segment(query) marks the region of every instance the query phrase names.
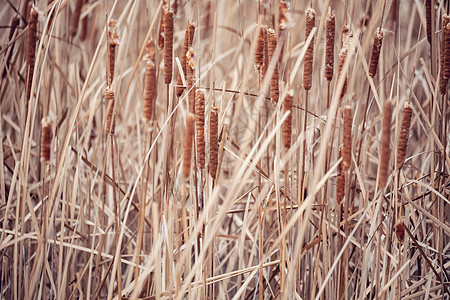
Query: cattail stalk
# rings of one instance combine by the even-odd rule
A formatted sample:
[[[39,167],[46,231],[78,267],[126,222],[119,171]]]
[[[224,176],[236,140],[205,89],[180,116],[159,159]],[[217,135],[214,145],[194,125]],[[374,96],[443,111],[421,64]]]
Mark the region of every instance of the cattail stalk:
[[[195,117],[193,114],[189,113],[186,120],[186,127],[184,143],[183,165],[182,166],[182,174],[184,178],[188,178],[190,173],[191,165],[192,148],[193,144],[194,134],[194,127]]]
[[[189,112],[195,114],[195,98],[196,88],[195,81],[196,83],[195,74],[195,66],[194,55],[194,51],[191,47],[186,54],[187,64],[187,80],[188,92],[189,108]]]
[[[164,83],[168,85],[172,80],[172,71],[173,49],[173,36],[174,16],[173,11],[169,10],[165,10],[164,15]]]
[[[109,23],[108,36],[108,56],[107,77],[107,84],[110,85],[112,84],[114,78],[115,64],[116,48],[119,44],[119,39],[116,28],[116,21],[112,18]]]
[[[379,184],[382,189],[386,186],[388,176],[390,153],[390,138],[391,128],[390,123],[391,125],[392,109],[392,104],[391,100],[387,100],[384,106],[383,115],[382,131],[381,142],[379,169]]]
[[[344,197],[345,193],[345,173],[343,170],[343,162],[340,162],[337,168],[336,187],[336,202],[340,205]],[[342,144],[339,148],[338,153],[338,161],[342,156]]]
[[[342,159],[343,157],[342,166],[343,170],[347,170],[351,165],[351,160],[352,138],[352,121],[353,117],[352,114],[352,110],[350,106],[346,105],[343,110],[344,123],[343,124],[343,142]]]
[[[196,145],[197,153],[197,165],[200,170],[203,170],[205,165],[205,137],[204,133],[205,117],[205,102],[204,91],[199,88],[196,92],[196,106],[195,110],[196,120],[196,135],[197,147]]]
[[[27,66],[26,81],[27,85],[26,86],[26,95],[27,99],[30,99],[33,76],[35,64],[35,58],[36,60],[35,54],[37,39],[37,29],[38,15],[37,11],[32,8],[30,12],[28,23],[27,41],[26,52],[26,62]]]
[[[40,151],[41,161],[46,164],[50,164],[51,146],[51,123],[46,120],[48,119],[44,118],[41,123],[41,147]]]
[[[314,54],[314,36],[309,45],[305,54],[304,63],[303,86],[306,92],[311,89],[312,83],[313,62]],[[315,25],[315,10],[310,7],[305,12],[306,17],[306,21],[305,40],[308,38],[311,32]]]
[[[150,41],[148,47],[148,54],[143,58],[147,61],[146,68],[144,80],[144,107],[143,112],[144,118],[148,121],[153,120],[153,110],[156,99],[156,89],[157,83],[156,76],[155,47],[153,41]]]
[[[195,31],[195,25],[190,21],[188,21],[188,24],[185,33],[185,38],[182,51],[181,59],[180,61],[184,76],[187,77],[186,59],[186,55],[193,42]],[[179,98],[182,94],[184,90],[182,79],[180,73],[178,73],[177,84],[176,93]]]
[[[330,82],[331,81],[333,77],[334,63],[334,54],[335,32],[335,15],[333,11],[331,11],[327,14],[326,23],[326,44],[325,67],[325,76],[326,80]]]
[[[75,8],[72,15],[72,21],[70,29],[70,33],[72,37],[76,37],[75,36],[78,30],[80,17],[83,4],[83,0],[77,0],[75,6]]]
[[[283,107],[284,113],[289,112],[289,114],[286,119],[284,123],[282,125],[282,137],[285,148],[288,149],[291,147],[292,125],[292,112],[293,100],[293,96],[292,92],[289,91],[286,96],[284,100]]]
[[[374,36],[374,41],[373,46],[370,63],[369,70],[369,75],[373,78],[376,74],[378,66],[379,60],[383,39],[383,34],[382,29],[378,28]]]
[[[270,83],[270,96],[273,103],[278,103],[279,95],[279,84],[278,63],[278,59],[275,58],[275,64],[274,69]],[[275,51],[277,47],[277,40],[278,40],[276,32],[272,29],[268,29],[267,34],[268,32],[268,51],[270,62],[272,62],[274,58]]]
[[[400,135],[398,143],[397,167],[396,168],[401,169],[403,165],[405,160],[407,147],[408,143],[410,128],[411,125],[412,109],[408,102],[406,103],[404,107],[403,116]]]
[[[215,179],[217,170],[218,162],[218,117],[219,113],[218,108],[214,104],[211,108],[210,123],[210,133],[209,140],[210,144],[209,155],[209,168],[210,174],[213,179]]]

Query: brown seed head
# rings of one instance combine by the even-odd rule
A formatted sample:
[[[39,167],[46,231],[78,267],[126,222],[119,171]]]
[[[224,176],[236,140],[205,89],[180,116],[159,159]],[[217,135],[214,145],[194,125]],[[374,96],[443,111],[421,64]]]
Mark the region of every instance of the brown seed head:
[[[392,108],[392,104],[391,100],[387,100],[384,106],[383,115],[383,127],[382,129],[380,162],[379,169],[380,167],[379,176],[379,184],[382,189],[386,186],[388,176],[390,153],[390,140],[391,126]]]
[[[313,58],[314,58],[314,36],[309,45],[305,54],[304,63],[304,67],[303,86],[306,91],[310,91],[312,84]],[[305,40],[308,38],[311,32],[315,25],[315,10],[310,7],[305,12],[306,17],[306,21]]]
[[[210,124],[210,134],[209,139],[210,143],[209,156],[210,161],[209,168],[210,174],[213,179],[215,179],[217,170],[218,162],[218,116],[219,114],[218,107],[214,106],[211,107]]]
[[[30,99],[33,76],[35,64],[35,53],[37,37],[36,32],[37,34],[38,12],[32,8],[29,15],[28,24],[27,38],[26,53],[26,61],[27,65],[26,82],[27,82],[26,89],[26,93],[27,99]]]
[[[154,44],[152,40],[148,45],[149,53],[143,59],[147,60],[144,81],[144,103],[143,114],[146,121],[152,120],[153,116],[153,110],[156,99],[156,88],[157,84],[156,75],[156,66],[154,52]]]
[[[182,174],[184,178],[188,178],[190,173],[191,165],[192,148],[194,136],[194,128],[195,116],[192,114],[190,112],[186,119],[186,126],[184,144],[184,152],[183,159]]]
[[[352,135],[352,120],[353,122],[352,110],[350,106],[346,105],[343,110],[344,121],[343,126],[343,142],[342,159],[343,157],[342,166],[342,170],[346,170],[350,167],[351,163]]]
[[[269,57],[268,33],[267,34],[268,30],[266,26],[263,26],[264,35],[263,33],[264,41],[264,64],[262,70],[262,79],[265,78],[265,77],[269,63],[270,58]]]
[[[41,124],[41,152],[40,150],[41,161],[46,164],[50,163],[51,145],[51,123],[45,118],[43,118]]]
[[[374,40],[369,69],[369,75],[373,78],[376,74],[378,66],[380,53],[381,51],[382,44],[383,38],[383,34],[382,29],[378,28],[374,36]]]
[[[181,60],[182,61],[180,61],[184,76],[187,77],[186,60],[186,56],[188,49],[192,46],[195,30],[195,25],[190,21],[188,21],[188,24],[185,33],[185,38],[182,51]],[[181,75],[182,74],[178,73],[177,84],[176,93],[179,98],[182,94],[184,90]]]
[[[282,125],[282,137],[285,148],[288,149],[291,147],[292,125],[292,113],[293,99],[293,95],[291,91],[289,91],[286,96],[284,100],[283,107],[284,113],[289,112],[289,114],[286,119],[284,123]]]
[[[105,96],[107,108],[106,133],[113,133],[112,129],[113,127],[113,120],[115,105],[115,96],[114,89],[110,87],[106,87],[105,92]]]
[[[161,10],[161,14],[159,31],[158,36],[158,47],[161,49],[165,48],[164,47],[164,19],[165,11],[169,9],[168,8],[165,0],[163,0],[163,4]]]
[[[400,221],[400,222],[396,224],[395,232],[398,240],[401,243],[405,242],[404,241],[405,235],[405,225],[403,221]]]
[[[280,30],[283,30],[287,28],[291,22],[291,16],[289,12],[289,8],[287,3],[284,1],[280,1],[279,4],[279,26]]]
[[[326,45],[325,68],[325,77],[327,81],[331,81],[333,77],[334,61],[334,54],[335,32],[335,15],[333,11],[331,11],[327,14],[326,25]]]
[[[347,58],[347,55],[348,51],[346,47],[343,47],[340,51],[339,56],[340,60],[339,58],[338,75],[338,81],[343,74],[342,74],[344,65]],[[346,74],[345,77],[342,89],[341,91],[340,100],[342,100],[342,99],[346,93],[347,87],[347,83],[348,79]]]
[[[339,206],[344,198],[345,192],[345,173],[343,170],[342,162],[340,162],[337,168],[336,187],[336,200]],[[339,148],[338,153],[338,161],[342,156],[342,144]]]
[[[431,25],[432,27],[432,19],[431,21],[432,13],[432,9],[431,0],[425,0],[426,18],[426,27],[427,39],[430,45],[431,45],[432,30]]]
[[[197,147],[197,165],[200,170],[203,170],[205,165],[205,137],[204,133],[205,113],[205,104],[204,91],[201,89],[196,89],[196,105],[195,111],[196,119],[196,129],[197,135],[196,133]]]
[[[174,18],[173,11],[166,9],[164,17],[164,84],[170,84],[172,80],[172,70],[173,48],[173,32]]]
[[[444,96],[447,92],[448,80],[450,76],[450,65],[446,67],[447,62],[450,62],[450,46],[448,47],[446,46],[450,44],[450,31],[447,26],[450,20],[450,16],[445,14],[444,13],[442,20],[442,36],[440,56],[440,66],[439,89],[439,93]]]
[[[115,60],[116,48],[119,44],[119,38],[116,27],[116,21],[112,18],[109,23],[108,34],[108,55],[107,76],[107,84],[110,85],[113,81],[114,77],[115,65]]]
[[[195,66],[194,55],[194,51],[191,47],[186,54],[187,64],[187,80],[188,92],[189,108],[189,112],[195,114],[195,97],[196,89]]]
[[[255,51],[255,68],[257,71],[262,69],[264,65],[264,54],[265,38],[265,34],[267,34],[266,30],[264,25],[260,25],[258,28],[258,34],[257,43]]]
[[[279,84],[278,79],[279,81],[278,68],[278,59],[274,57],[275,51],[277,47],[277,42],[278,38],[276,32],[272,29],[268,29],[268,52],[270,61],[271,63],[274,58],[275,60],[275,65],[273,73],[270,84],[270,96],[273,103],[278,103],[279,95]]]
[[[398,143],[397,167],[399,170],[403,166],[405,159],[406,155],[406,151],[408,143],[410,128],[411,125],[412,109],[408,102],[406,103],[404,107],[402,124],[401,129],[400,135]]]
[[[448,23],[445,27],[446,31],[445,29],[445,56],[444,61],[445,59],[444,72],[444,78],[448,80],[450,79],[450,23]],[[448,22],[449,22],[448,18],[447,21]]]

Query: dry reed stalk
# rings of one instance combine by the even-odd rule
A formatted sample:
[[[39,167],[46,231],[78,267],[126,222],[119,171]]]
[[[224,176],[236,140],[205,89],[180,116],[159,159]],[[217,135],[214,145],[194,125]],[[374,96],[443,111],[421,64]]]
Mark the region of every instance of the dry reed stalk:
[[[408,102],[407,102],[404,107],[402,124],[401,129],[400,135],[398,143],[397,167],[396,168],[401,169],[404,163],[406,155],[406,151],[408,143],[410,129],[412,113],[412,109]]]
[[[187,64],[187,82],[188,92],[189,108],[189,112],[195,114],[195,98],[196,88],[195,81],[196,83],[195,74],[195,68],[194,51],[191,47],[186,54]]]
[[[105,96],[107,108],[106,132],[109,133],[113,133],[113,118],[115,103],[115,96],[114,89],[110,87],[106,87],[105,90]]]
[[[173,49],[173,36],[174,16],[173,11],[169,10],[165,10],[164,13],[164,83],[168,85],[172,80],[172,71]]]
[[[192,148],[193,144],[194,134],[194,128],[195,116],[191,113],[189,113],[186,119],[186,126],[184,144],[183,161],[182,170],[182,174],[184,178],[188,178],[190,173],[191,165]]]
[[[113,18],[109,21],[108,36],[108,56],[107,77],[107,84],[110,85],[112,84],[114,78],[115,64],[116,48],[119,44],[119,39],[116,28],[116,22]]]
[[[38,14],[36,10],[32,8],[30,12],[28,23],[27,41],[26,48],[26,63],[27,67],[26,78],[26,97],[28,101],[31,95],[31,91],[33,76],[35,65],[35,59],[36,59],[35,55],[37,40],[37,32]]]
[[[388,176],[390,153],[390,138],[391,128],[390,123],[391,125],[392,109],[392,104],[391,100],[387,100],[384,106],[383,113],[382,130],[381,143],[380,152],[381,150],[379,165],[380,170],[379,171],[379,184],[382,189],[386,186]]]
[[[266,73],[268,68],[270,58],[269,57],[269,44],[268,46],[269,41],[268,34],[268,30],[266,26],[263,26],[263,30],[264,46],[264,64],[262,68],[262,79],[265,78]]]
[[[291,147],[292,125],[292,113],[293,99],[293,95],[291,91],[289,91],[286,96],[284,100],[283,107],[284,113],[289,112],[289,114],[286,119],[284,123],[282,125],[282,137],[285,148],[288,149]]]
[[[335,32],[335,15],[333,11],[331,11],[327,14],[326,23],[326,43],[325,66],[325,76],[326,80],[330,82],[331,81],[333,77],[334,63],[334,54]]]
[[[88,15],[86,15],[81,21],[81,25],[80,40],[83,41],[86,39],[88,28]],[[85,10],[87,9],[89,0],[84,0],[83,9],[81,10]]]
[[[264,55],[265,39],[265,35],[267,30],[264,25],[260,25],[257,29],[258,29],[257,46],[256,44],[255,55],[255,70],[258,71],[262,69],[264,65]]]
[[[217,170],[218,162],[218,145],[219,147],[218,138],[218,116],[219,114],[218,107],[214,105],[211,107],[210,124],[210,133],[209,140],[210,144],[209,153],[209,168],[210,174],[213,179],[215,179]]]
[[[7,75],[7,71],[9,68],[12,61],[12,57],[15,43],[13,42],[12,41],[13,38],[17,28],[20,23],[20,18],[17,16],[11,20],[11,22],[10,29],[8,38],[8,42],[12,42],[9,52],[8,57],[6,61],[6,65],[4,69],[2,74],[2,78],[3,78]]]
[[[200,170],[203,170],[205,165],[205,136],[204,132],[205,118],[205,101],[204,92],[201,88],[196,91],[196,109],[195,107],[196,125],[197,157],[197,165]]]
[[[314,56],[314,36],[309,45],[305,54],[304,61],[304,65],[303,86],[306,91],[311,90],[312,82],[313,62]],[[311,32],[315,25],[315,11],[311,6],[305,11],[306,19],[305,40],[308,38]]]
[[[431,45],[432,37],[432,5],[431,0],[425,0],[426,18],[426,29],[427,39],[430,45]]]
[[[279,84],[278,79],[279,81],[278,66],[278,59],[276,59],[274,69],[270,83],[270,96],[273,103],[278,103],[279,95]],[[270,63],[272,61],[277,47],[277,42],[278,40],[276,32],[271,28],[267,30],[268,36],[268,51]]]
[[[153,110],[156,99],[156,92],[157,84],[156,73],[155,50],[154,42],[150,41],[148,45],[148,53],[143,59],[147,61],[144,82],[144,103],[143,114],[146,121],[149,121],[153,119]]]
[[[343,110],[344,121],[343,126],[343,140],[342,159],[343,157],[342,166],[343,170],[347,170],[351,165],[351,160],[352,138],[352,119],[353,119],[351,106],[347,105],[346,105]]]
[[[382,29],[378,28],[374,36],[374,40],[371,57],[369,71],[369,75],[373,78],[376,74],[378,66],[379,60],[383,39],[383,34]]]
[[[343,199],[344,199],[345,191],[345,173],[343,169],[343,162],[341,161],[338,166],[337,168],[336,187],[336,202],[340,205]],[[339,160],[342,156],[343,149],[342,145],[341,145],[338,150],[338,155],[337,159]]]
[[[81,12],[83,4],[83,0],[77,0],[75,6],[72,16],[72,21],[70,29],[70,33],[72,37],[76,37],[75,36],[78,30]]]
[[[401,244],[402,243],[404,242],[405,234],[405,225],[403,221],[398,222],[395,227],[395,232],[398,240]]]
[[[41,122],[41,146],[40,153],[41,161],[46,164],[50,164],[51,150],[51,123],[45,118],[43,118]]]
[[[180,61],[184,76],[187,77],[186,59],[186,55],[188,51],[188,50],[192,45],[195,32],[195,25],[190,21],[188,21],[188,24],[185,33],[185,38],[182,51],[181,59]],[[184,90],[182,79],[180,73],[178,73],[177,81],[177,85],[176,92],[179,98],[182,94]]]

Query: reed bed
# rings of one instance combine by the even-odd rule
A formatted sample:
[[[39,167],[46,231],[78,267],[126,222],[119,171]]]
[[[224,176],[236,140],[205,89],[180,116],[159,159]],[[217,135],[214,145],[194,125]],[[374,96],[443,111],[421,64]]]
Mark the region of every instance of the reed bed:
[[[307,1],[252,0],[46,1],[13,0],[0,3],[0,112],[1,146],[0,196],[0,299],[450,299],[450,155],[449,103],[450,45],[449,2],[444,0],[390,1],[325,0]]]

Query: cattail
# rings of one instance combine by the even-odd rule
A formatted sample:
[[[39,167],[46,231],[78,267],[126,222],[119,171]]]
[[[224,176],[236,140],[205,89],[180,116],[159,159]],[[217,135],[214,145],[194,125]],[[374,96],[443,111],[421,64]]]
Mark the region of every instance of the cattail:
[[[278,102],[279,96],[278,67],[278,59],[275,58],[275,65],[272,77],[270,83],[270,95],[272,102],[276,104]],[[277,40],[278,40],[276,32],[272,29],[268,29],[267,34],[268,32],[268,48],[269,58],[272,63],[272,59],[273,60],[276,48],[277,48]]]
[[[282,137],[285,148],[288,149],[291,147],[292,124],[292,113],[293,99],[293,95],[291,91],[289,91],[286,96],[284,100],[283,107],[284,113],[289,112],[289,114],[286,119],[284,123],[282,125]]]
[[[343,124],[343,142],[342,159],[343,157],[342,166],[343,170],[347,170],[351,165],[351,160],[352,138],[352,120],[353,122],[352,110],[350,106],[346,105],[343,110],[344,123]]]
[[[379,166],[380,170],[379,171],[379,184],[381,188],[385,187],[387,182],[389,165],[390,153],[390,136],[391,128],[390,123],[391,125],[392,107],[392,102],[389,100],[387,100],[384,106],[383,116],[381,144],[381,152]]]
[[[13,38],[17,28],[20,23],[20,18],[17,16],[12,19],[10,27],[8,42],[11,42]],[[10,47],[8,58],[6,61],[6,69],[5,67],[2,74],[2,78],[4,78],[6,75],[12,60],[13,51],[15,43],[13,42]]]
[[[285,30],[289,25],[291,22],[291,16],[290,16],[288,4],[284,1],[281,0],[279,3],[279,30],[280,34],[279,35],[279,39],[285,38],[284,35]],[[284,41],[281,45],[281,49],[280,54],[278,57],[278,62],[281,63],[282,61],[284,50]]]
[[[194,135],[194,128],[195,116],[192,114],[190,112],[186,119],[186,126],[184,144],[184,152],[183,159],[182,174],[184,178],[188,178],[190,173],[191,163],[192,150]]]
[[[379,58],[381,50],[383,38],[383,34],[382,29],[378,28],[374,36],[374,40],[369,69],[369,75],[373,78],[376,74],[378,66]]]
[[[397,238],[400,243],[403,243],[405,235],[405,225],[403,221],[400,221],[400,222],[396,224],[395,231]]]
[[[173,47],[173,34],[174,18],[173,11],[167,9],[164,14],[164,83],[168,85],[172,80],[172,69]]]
[[[399,169],[403,166],[406,155],[406,151],[408,142],[410,129],[412,113],[412,109],[408,102],[404,105],[403,118],[401,129],[398,145],[397,166],[398,170]]]
[[[268,68],[269,62],[269,50],[268,39],[269,41],[268,34],[268,30],[266,26],[263,26],[263,31],[264,31],[263,35],[264,39],[264,63],[262,69],[262,76],[264,79]]]
[[[450,67],[445,67],[448,60],[450,63],[450,53],[445,52],[450,51],[450,47],[446,47],[448,43],[450,46],[450,31],[447,27],[450,20],[450,16],[444,14],[442,20],[442,39],[441,43],[440,62],[440,66],[439,89],[439,93],[444,96],[447,92],[447,88],[449,76],[450,71]],[[445,58],[449,57],[449,59]]]
[[[309,45],[305,54],[304,61],[304,65],[303,86],[306,91],[311,90],[312,82],[313,60],[314,56],[314,36]],[[306,17],[306,21],[305,40],[308,38],[311,32],[315,25],[315,10],[310,7],[305,12]]]
[[[195,70],[194,51],[191,47],[186,54],[187,64],[187,80],[188,92],[189,108],[189,112],[195,114],[195,99],[196,87]]]
[[[163,0],[163,4],[161,10],[161,14],[159,31],[158,36],[158,47],[161,49],[165,48],[164,47],[164,20],[165,12],[168,8],[167,7],[166,0]]]
[[[326,45],[325,68],[325,77],[327,81],[331,81],[333,77],[334,59],[334,54],[335,32],[335,15],[333,11],[331,11],[327,14],[326,25]]]
[[[51,123],[46,120],[48,119],[44,118],[43,117],[41,124],[41,147],[40,151],[41,161],[47,164],[50,162],[51,144]]]
[[[84,0],[77,0],[75,6],[75,8],[72,15],[72,21],[70,29],[70,33],[72,37],[76,37],[75,36],[78,30],[79,23],[81,12],[83,1]]]
[[[26,81],[27,85],[26,86],[26,95],[27,99],[30,99],[33,76],[35,64],[35,52],[37,40],[37,34],[36,36],[37,29],[38,15],[37,11],[32,8],[30,12],[28,23],[27,41],[26,52],[26,62],[27,66]]]
[[[425,0],[426,16],[426,27],[427,39],[430,45],[431,45],[432,30],[431,26],[432,26],[431,22],[432,12],[432,5],[431,0]]]
[[[183,48],[182,50],[181,61],[180,61],[184,76],[187,77],[186,60],[186,55],[190,46],[192,46],[195,30],[195,25],[190,21],[188,21],[188,24],[185,33],[185,38]],[[181,75],[182,74],[178,73],[177,85],[176,92],[179,98],[182,94],[184,89],[182,81]]]
[[[150,41],[148,47],[148,54],[143,59],[147,61],[146,68],[144,80],[144,106],[143,110],[144,118],[148,121],[153,118],[153,110],[154,104],[156,100],[156,85],[157,87],[156,74],[155,51],[154,46],[155,48],[153,41]]]
[[[341,204],[345,194],[345,173],[343,170],[343,162],[340,162],[337,168],[336,187],[336,200],[338,204]],[[338,160],[341,158],[342,154],[342,144],[339,148],[338,153]]]
[[[350,43],[351,43],[351,39],[353,36],[348,25],[344,24],[342,28],[342,47],[349,47]]]
[[[446,28],[445,33],[445,57],[444,74],[444,78],[449,81],[450,77],[450,16],[447,16],[447,23],[445,27]]]
[[[214,179],[216,175],[218,163],[218,117],[219,113],[218,111],[218,107],[217,107],[213,105],[211,108],[210,123],[210,130],[209,143],[210,141],[209,158],[210,163],[209,165],[209,169],[211,177]]]
[[[116,48],[119,44],[119,39],[116,28],[116,21],[112,18],[109,23],[108,36],[108,47],[109,51],[108,56],[107,80],[107,84],[110,85],[112,84],[114,78],[115,64],[115,60]]]
[[[346,47],[343,47],[340,51],[339,55],[340,61],[339,59],[338,74],[338,82],[340,78],[341,77],[344,65],[347,58],[347,55],[348,51]],[[345,77],[341,92],[340,99],[341,101],[342,99],[346,93],[347,87],[347,83],[348,79],[346,74]]]
[[[255,51],[255,69],[258,71],[262,69],[264,65],[264,57],[265,37],[266,31],[264,25],[260,25],[258,28],[258,32],[257,43]]]
[[[113,121],[115,102],[115,94],[113,88],[109,87],[106,87],[105,91],[105,95],[107,110],[106,119],[107,117],[106,124],[106,132],[109,133],[113,133],[112,128],[113,130]]]
[[[195,107],[196,125],[197,157],[197,165],[200,170],[203,170],[205,165],[205,138],[204,134],[205,116],[205,103],[204,94],[203,90],[199,89],[196,92],[196,109]]]

